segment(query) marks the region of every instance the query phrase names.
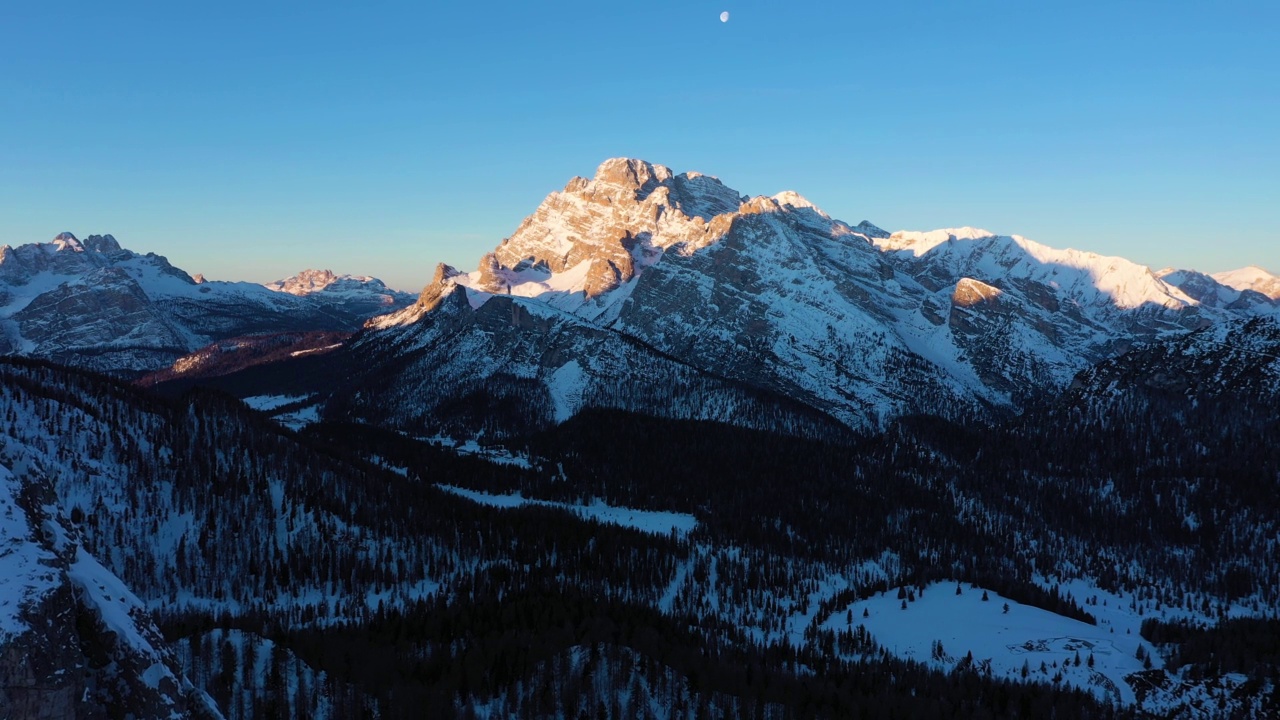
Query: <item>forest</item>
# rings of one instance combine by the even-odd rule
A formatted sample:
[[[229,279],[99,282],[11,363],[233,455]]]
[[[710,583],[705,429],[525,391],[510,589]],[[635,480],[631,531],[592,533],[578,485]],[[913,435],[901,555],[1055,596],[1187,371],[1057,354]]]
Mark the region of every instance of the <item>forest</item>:
[[[1143,710],[1049,681],[1010,682],[964,662],[952,668],[894,657],[852,619],[838,632],[822,624],[855,600],[886,592],[917,592],[936,579],[972,583],[1017,601],[1093,624],[1092,597],[1075,597],[1053,580],[1088,575],[1145,614],[1178,607],[1205,620],[1197,626],[1152,621],[1142,629],[1172,673],[1191,666],[1200,680],[1240,672],[1258,682],[1252,708],[1280,708],[1275,694],[1280,518],[1274,421],[1262,410],[1237,412],[1165,398],[1119,401],[1102,410],[1086,396],[1044,406],[1012,421],[965,426],[931,417],[902,418],[882,433],[805,438],[703,421],[663,419],[619,410],[588,410],[557,426],[503,439],[501,451],[519,462],[495,463],[390,428],[332,418],[294,433],[217,390],[159,396],[108,378],[33,361],[0,360],[0,420],[6,427],[5,459],[21,456],[50,479],[85,544],[147,600],[188,674],[231,717],[418,717],[426,707],[437,717],[1142,717]],[[690,514],[698,523],[690,534],[663,534],[597,522],[554,507],[488,507],[442,489],[445,485],[483,492]]]

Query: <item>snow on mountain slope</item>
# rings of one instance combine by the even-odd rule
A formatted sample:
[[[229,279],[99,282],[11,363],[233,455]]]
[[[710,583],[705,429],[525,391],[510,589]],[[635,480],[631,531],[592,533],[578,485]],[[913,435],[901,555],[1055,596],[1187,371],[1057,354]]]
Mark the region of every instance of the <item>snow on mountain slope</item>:
[[[1082,373],[1073,382],[1069,396],[1072,401],[1092,403],[1130,394],[1171,396],[1189,402],[1211,399],[1234,399],[1260,408],[1280,398],[1280,322],[1268,316],[1245,320],[1230,320],[1205,329],[1141,347],[1121,356],[1102,362]]]
[[[1280,277],[1256,266],[1249,266],[1237,270],[1218,273],[1214,273],[1211,277],[1220,283],[1237,290],[1253,290],[1275,301],[1280,301]]]
[[[682,418],[731,419],[747,426],[806,432],[831,425],[830,420],[785,399],[765,397],[758,390],[701,371],[628,337],[531,298],[485,293],[454,282],[458,278],[440,271],[417,305],[398,314],[372,320],[368,331],[356,337],[343,358],[352,371],[348,387],[315,389],[332,395],[329,413],[422,434],[466,435],[509,422],[526,429],[561,421],[587,406],[661,412]]]
[[[1002,391],[992,391],[964,367],[941,371],[911,347],[936,341],[931,327],[904,340],[891,325],[917,307],[923,288],[906,278],[904,290],[869,240],[886,234],[866,221],[856,229],[832,219],[794,192],[747,200],[711,177],[694,174],[675,175],[667,168],[637,160],[617,159],[604,162],[592,180],[574,178],[562,192],[554,193],[471,274],[442,265],[414,308],[369,322],[370,331],[425,321],[452,287],[463,287],[473,308],[496,295],[520,298],[519,306],[567,312],[579,319],[577,327],[619,333],[704,373],[793,397],[854,427],[875,426],[892,416],[929,406],[966,414],[979,404],[1008,402]],[[482,359],[469,349],[457,348],[450,355],[454,364]],[[559,402],[558,418],[569,408]]]
[[[38,465],[16,454],[10,442],[0,463],[0,595],[0,705],[10,717],[73,717],[107,710],[114,715],[143,718],[220,717],[210,700],[185,678],[142,602],[116,577],[80,546],[78,533],[65,521],[54,492]]]
[[[1164,281],[1176,287],[1206,308],[1219,308],[1239,317],[1262,315],[1280,316],[1280,301],[1240,280],[1233,280],[1238,286],[1219,280],[1217,275],[1210,275],[1191,270],[1182,270],[1167,268],[1155,273]],[[1264,291],[1267,287],[1265,281],[1261,278],[1256,278]],[[1280,282],[1272,290],[1280,294]]]
[[[81,242],[69,233],[61,233],[52,242],[0,247],[0,351],[31,355],[108,372],[134,372],[156,369],[216,339],[258,332],[353,329],[369,315],[386,311],[406,300],[399,296],[389,305],[371,284],[373,302],[353,299],[346,293],[327,294],[322,292],[302,297],[274,291],[254,283],[199,282],[151,252],[145,256],[122,248],[111,235],[91,236]]]
[[[991,590],[954,582],[935,582],[920,590],[913,588],[905,601],[890,591],[842,607],[823,622],[826,628],[840,632],[861,626],[886,650],[901,657],[949,671],[961,665],[1014,682],[1050,683],[1079,688],[1107,702],[1136,707],[1157,717],[1247,717],[1251,691],[1240,689],[1250,678],[1236,673],[1208,680],[1188,670],[1168,671],[1157,647],[1139,635],[1144,618],[1174,619],[1197,615],[1172,605],[1142,614],[1130,607],[1133,598],[1122,598],[1078,579],[1071,584],[1074,596],[1088,600],[1088,611],[1099,619],[1096,626],[1006,598]]]
[[[973,277],[989,282],[1034,281],[1067,298],[1082,309],[1097,308],[1128,310],[1150,307],[1178,310],[1195,305],[1193,300],[1180,291],[1163,282],[1148,268],[1119,257],[1109,257],[1074,249],[1058,250],[1019,236],[998,236],[988,231],[968,227],[933,231],[928,233],[900,232],[875,243],[883,250],[924,260],[923,274],[944,284],[956,276]]]
[[[1179,334],[1226,318],[1231,311],[1216,304],[1204,304],[1147,268],[1124,259],[1075,250],[1057,250],[1019,236],[999,236],[985,230],[968,227],[927,232],[901,232],[874,241],[902,274],[912,276],[935,296],[920,308],[933,324],[948,323],[955,351],[988,385],[1026,396],[1042,389],[1063,387],[1077,372],[1134,344],[1170,334]],[[976,283],[991,290],[978,293]]]

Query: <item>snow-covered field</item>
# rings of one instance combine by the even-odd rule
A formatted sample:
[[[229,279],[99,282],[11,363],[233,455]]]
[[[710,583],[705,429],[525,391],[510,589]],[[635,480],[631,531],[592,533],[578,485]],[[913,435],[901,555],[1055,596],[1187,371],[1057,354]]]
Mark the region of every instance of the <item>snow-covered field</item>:
[[[269,411],[287,405],[299,402],[304,400],[309,396],[303,395],[298,396],[278,395],[261,395],[243,398],[243,402],[251,408],[260,411]]]
[[[439,483],[438,488],[482,504],[502,508],[513,508],[528,505],[537,505],[565,510],[585,519],[632,528],[645,532],[664,535],[672,534],[687,535],[696,527],[697,522],[693,515],[663,511],[651,511],[608,505],[598,500],[589,505],[580,505],[527,498],[518,493],[500,495],[485,493]]]
[[[899,600],[896,589],[850,605],[827,620],[823,626],[836,631],[863,625],[880,645],[896,655],[948,669],[965,661],[970,652],[976,669],[1009,679],[1062,683],[1088,690],[1100,698],[1129,704],[1137,701],[1134,693],[1124,677],[1144,669],[1144,662],[1136,656],[1139,646],[1151,657],[1153,667],[1162,667],[1160,656],[1137,634],[1141,619],[1121,611],[1095,612],[1109,608],[1089,606],[1087,610],[1101,618],[1096,626],[1008,599],[995,592],[962,584],[957,596],[955,581],[929,585],[912,600]]]

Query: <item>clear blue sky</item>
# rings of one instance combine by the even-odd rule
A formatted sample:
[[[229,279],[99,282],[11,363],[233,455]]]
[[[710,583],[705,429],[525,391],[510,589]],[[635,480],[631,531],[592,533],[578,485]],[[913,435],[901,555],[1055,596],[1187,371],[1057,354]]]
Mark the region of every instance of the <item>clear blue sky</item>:
[[[612,2],[356,3],[11,2],[0,8],[0,243],[44,242],[60,231],[114,234],[128,248],[165,254],[179,267],[220,279],[271,280],[310,266],[378,275],[397,287],[418,290],[440,260],[469,270],[551,192],[611,156],[632,156],[714,175],[752,196],[794,188],[842,220],[871,220],[889,230],[971,225],[1141,261],[1216,271],[1253,263],[1280,273],[1280,2],[1089,1],[761,2],[754,0]]]

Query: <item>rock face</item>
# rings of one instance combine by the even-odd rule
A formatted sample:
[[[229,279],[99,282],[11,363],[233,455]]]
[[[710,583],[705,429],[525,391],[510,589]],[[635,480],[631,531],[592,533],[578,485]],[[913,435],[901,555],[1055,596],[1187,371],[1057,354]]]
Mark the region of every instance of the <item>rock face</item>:
[[[0,560],[0,688],[0,705],[7,717],[60,719],[126,717],[146,718],[221,717],[211,701],[184,677],[141,601],[81,547],[75,531],[59,517],[56,496],[38,467],[8,452],[0,465],[0,540],[5,548]]]
[[[391,291],[376,279],[315,273],[280,282],[280,293],[256,284],[198,281],[155,254],[142,255],[126,250],[110,235],[91,236],[82,242],[69,233],[61,233],[49,243],[0,247],[0,352],[30,355],[106,372],[135,373],[160,368],[213,340],[259,332],[356,329],[368,316],[398,309],[412,301],[408,295]]]

